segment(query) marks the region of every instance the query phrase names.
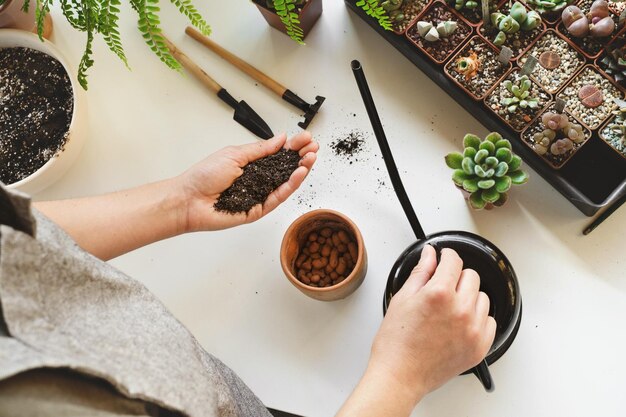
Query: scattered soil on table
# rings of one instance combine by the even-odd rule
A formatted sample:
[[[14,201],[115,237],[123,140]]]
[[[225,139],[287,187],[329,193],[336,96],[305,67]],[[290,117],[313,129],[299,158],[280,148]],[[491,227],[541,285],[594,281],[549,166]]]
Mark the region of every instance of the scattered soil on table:
[[[351,160],[358,155],[364,150],[365,140],[361,132],[354,130],[343,137],[334,140],[330,145],[335,155]]]
[[[0,48],[0,181],[6,184],[18,182],[32,174],[63,149],[67,139],[73,111],[73,98],[71,82],[67,73],[59,61],[48,55],[32,48]]]
[[[243,174],[226,190],[220,195],[214,206],[216,210],[233,214],[247,212],[256,205],[263,203],[272,192],[288,180],[293,172],[298,168],[300,159],[298,152],[292,150],[282,149],[277,153],[252,162],[243,168]]]
[[[448,74],[456,81],[467,89],[478,99],[482,99],[487,92],[504,74],[510,67],[510,65],[503,65],[498,60],[498,54],[485,42],[478,37],[474,37],[447,65],[446,69]],[[476,54],[481,64],[480,68],[475,76],[467,80],[463,74],[459,73],[456,69],[456,65],[459,58],[471,56],[472,52]]]
[[[557,54],[559,62],[555,68],[551,69],[545,67],[540,59],[540,63],[536,65],[531,75],[544,89],[550,93],[554,93],[560,89],[570,78],[585,62],[583,56],[573,48],[564,40],[553,32],[546,32],[537,42],[519,61],[520,67],[524,65],[530,55],[538,59],[545,54]]]
[[[611,114],[612,109],[616,106],[613,100],[615,98],[622,98],[622,94],[610,81],[595,70],[588,66],[574,78],[562,91],[559,95],[562,99],[566,101],[566,107],[570,113],[585,124],[592,129],[598,128],[602,122],[606,120]],[[586,86],[593,86],[599,89],[602,94],[603,102],[597,107],[593,108],[585,106],[582,102],[579,96],[580,89]]]
[[[472,29],[466,23],[459,19],[441,3],[436,3],[428,10],[418,20],[430,22],[435,27],[440,23],[447,21],[455,21],[457,24],[457,28],[450,36],[440,38],[438,41],[432,42],[427,41],[420,36],[417,30],[417,21],[408,29],[407,35],[419,48],[423,49],[425,53],[438,62],[444,61],[470,34]]]

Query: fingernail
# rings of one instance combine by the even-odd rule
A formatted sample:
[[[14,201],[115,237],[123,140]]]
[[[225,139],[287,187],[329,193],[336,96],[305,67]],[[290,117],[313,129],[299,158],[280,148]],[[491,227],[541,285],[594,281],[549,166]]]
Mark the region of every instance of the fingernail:
[[[430,245],[428,244],[426,245],[425,245],[421,252],[420,261],[425,261],[429,259],[432,255],[432,250],[428,248],[434,248]]]

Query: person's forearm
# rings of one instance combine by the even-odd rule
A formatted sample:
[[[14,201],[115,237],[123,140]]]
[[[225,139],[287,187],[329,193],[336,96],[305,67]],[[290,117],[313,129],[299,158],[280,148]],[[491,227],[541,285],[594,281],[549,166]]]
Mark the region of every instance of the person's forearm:
[[[83,249],[104,260],[113,258],[148,244],[183,233],[186,226],[186,212],[184,208],[185,201],[181,196],[174,180],[166,180],[126,190],[100,196],[69,200],[34,203],[36,208],[66,231]]]
[[[393,376],[383,370],[378,370],[371,366],[369,366],[364,375],[351,395],[335,417],[401,417],[409,416],[416,405],[420,401],[424,394],[418,390],[414,391],[403,385],[393,378]]]

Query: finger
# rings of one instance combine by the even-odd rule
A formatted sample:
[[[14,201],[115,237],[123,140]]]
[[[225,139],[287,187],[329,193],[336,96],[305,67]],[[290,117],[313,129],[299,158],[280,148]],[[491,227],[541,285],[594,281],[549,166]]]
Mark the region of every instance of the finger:
[[[305,167],[309,170],[311,170],[317,158],[317,154],[313,152],[309,152],[302,157],[299,163],[300,166],[304,166]]]
[[[241,151],[244,158],[243,166],[258,159],[274,154],[280,150],[284,145],[287,139],[285,132],[265,141],[259,141],[254,143],[238,146],[237,148]]]
[[[482,323],[486,321],[489,313],[490,305],[490,300],[488,296],[483,292],[479,292],[476,301],[476,311],[477,319]]]
[[[497,324],[494,318],[488,315],[483,334],[483,338],[482,342],[483,344],[484,350],[487,354],[493,344],[495,337],[497,328]]]
[[[289,139],[285,144],[285,148],[297,151],[309,144],[312,140],[312,136],[310,132],[306,131],[302,131]]]
[[[308,174],[309,170],[305,166],[300,166],[293,172],[288,181],[280,186],[270,194],[262,206],[262,214],[265,215],[272,211],[279,205],[285,201],[298,189]]]
[[[413,294],[420,290],[430,279],[435,272],[437,265],[436,253],[434,248],[430,245],[425,245],[422,251],[419,263],[412,271],[409,277],[403,286],[402,289],[408,292],[409,294]]]
[[[432,280],[433,284],[438,283],[450,288],[456,289],[456,287],[460,278],[463,266],[463,262],[455,250],[444,248],[441,252],[441,258],[438,266]]]
[[[316,153],[319,149],[319,145],[317,142],[313,141],[302,147],[299,151],[299,155],[302,157],[308,153],[313,152],[311,153]]]
[[[456,289],[457,293],[462,301],[467,306],[473,309],[475,306],[478,296],[480,285],[480,278],[477,272],[471,269],[466,269],[462,271]]]

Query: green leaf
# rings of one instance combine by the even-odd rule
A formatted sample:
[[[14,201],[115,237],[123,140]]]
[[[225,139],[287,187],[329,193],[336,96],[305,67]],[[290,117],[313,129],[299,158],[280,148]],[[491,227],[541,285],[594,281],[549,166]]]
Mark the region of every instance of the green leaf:
[[[521,170],[511,172],[507,175],[511,178],[513,184],[520,185],[525,183],[528,181],[529,177],[527,173]]]
[[[453,172],[452,179],[456,186],[462,187],[465,180],[472,178],[473,177],[467,174],[462,170],[458,169]]]
[[[508,199],[508,193],[504,193],[500,194],[500,198],[497,201],[493,203],[495,206],[500,207],[504,205]]]
[[[495,188],[495,187],[485,190],[483,190],[481,194],[483,200],[489,203],[495,203],[500,198],[500,194],[498,192]]]
[[[505,147],[503,147],[496,150],[496,158],[500,161],[507,163],[507,164],[510,163],[513,156],[511,150]]]
[[[495,144],[489,141],[484,141],[480,144],[479,149],[488,151],[489,155],[493,155],[495,152]]]
[[[481,142],[481,139],[477,136],[473,134],[466,134],[463,140],[463,144],[465,148],[470,147],[475,149],[478,150]]]
[[[497,144],[502,138],[501,134],[497,132],[491,132],[486,136],[485,140],[486,140],[495,144]]]
[[[462,159],[462,169],[466,174],[471,175],[474,173],[474,169],[475,165],[471,158],[467,157]]]
[[[508,164],[505,162],[500,162],[495,169],[495,177],[501,177],[508,173],[509,168]]]
[[[496,157],[490,156],[485,159],[485,164],[490,167],[495,168],[499,162],[499,161]]]
[[[489,152],[487,150],[483,149],[480,149],[476,154],[474,158],[474,162],[478,164],[482,163],[483,160],[489,156]]]
[[[479,165],[475,165],[474,170],[475,174],[479,177],[481,178],[485,178],[486,176],[486,174],[482,167]]]
[[[519,156],[515,155],[513,155],[510,162],[508,163],[509,167],[509,171],[516,171],[521,165],[521,159]]]
[[[511,188],[512,182],[511,178],[508,176],[504,176],[496,179],[495,183],[495,187],[496,189],[499,193],[503,193],[507,192]]]
[[[497,149],[504,148],[511,150],[512,148],[510,141],[506,139],[502,139],[496,142],[496,147]]]
[[[454,152],[449,154],[445,157],[445,161],[447,165],[447,166],[453,169],[459,169],[462,167],[461,164],[463,160],[463,155],[457,152]]]
[[[466,180],[465,180],[462,185],[463,189],[471,193],[477,191],[479,188],[479,179],[477,178],[471,178]]]
[[[496,183],[496,181],[492,179],[488,179],[484,180],[481,180],[477,182],[478,188],[485,190],[489,189],[495,185]]]
[[[464,149],[463,155],[464,157],[468,157],[472,159],[474,158],[477,152],[476,148],[468,147]]]
[[[469,201],[471,207],[478,210],[482,209],[486,206],[486,202],[483,200],[481,191],[476,191],[470,195]]]
[[[495,172],[496,171],[492,168],[485,171],[485,178],[490,178],[494,176]]]

